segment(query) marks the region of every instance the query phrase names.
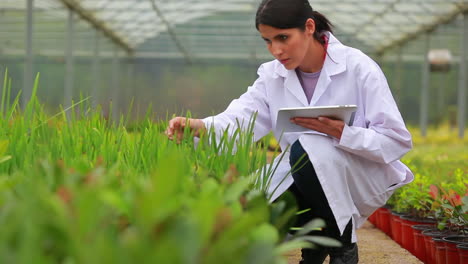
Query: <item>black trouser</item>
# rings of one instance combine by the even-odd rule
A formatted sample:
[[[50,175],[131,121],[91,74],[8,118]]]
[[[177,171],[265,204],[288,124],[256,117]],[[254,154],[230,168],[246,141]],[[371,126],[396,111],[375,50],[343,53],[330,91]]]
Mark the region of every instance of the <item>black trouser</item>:
[[[341,235],[332,212],[320,183],[318,179],[314,168],[300,142],[296,141],[291,147],[290,164],[294,168],[292,175],[295,183],[289,189],[295,196],[300,210],[311,209],[305,213],[298,215],[296,226],[302,226],[307,223],[316,218],[321,218],[326,222],[326,226],[323,230],[311,232],[311,235],[317,235],[335,238],[344,245],[340,248],[317,247],[317,249],[302,249],[302,263],[306,264],[313,263],[322,263],[329,254],[331,264],[346,263],[358,263],[358,252],[356,243],[351,243],[352,225],[351,218],[342,236]]]

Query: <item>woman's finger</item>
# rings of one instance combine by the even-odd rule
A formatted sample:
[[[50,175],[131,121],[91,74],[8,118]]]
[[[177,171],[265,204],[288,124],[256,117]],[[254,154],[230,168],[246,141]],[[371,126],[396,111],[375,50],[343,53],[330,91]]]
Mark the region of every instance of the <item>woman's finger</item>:
[[[321,121],[320,123],[316,118],[308,118],[296,117],[291,120],[294,124],[295,124],[306,127],[307,128],[317,127],[321,125]]]
[[[319,122],[320,121],[323,124],[334,127],[339,126],[343,121],[321,116],[317,118]]]

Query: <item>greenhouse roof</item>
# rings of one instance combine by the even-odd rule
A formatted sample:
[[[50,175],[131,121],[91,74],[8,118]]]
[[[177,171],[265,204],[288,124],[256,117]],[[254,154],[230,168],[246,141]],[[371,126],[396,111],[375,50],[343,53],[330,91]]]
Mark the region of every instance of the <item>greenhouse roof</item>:
[[[254,16],[259,0],[82,0],[34,0],[33,27],[33,48],[36,54],[61,56],[68,39],[72,37],[75,54],[91,55],[95,48],[94,41],[97,35],[101,36],[99,50],[110,51],[116,46],[135,56],[148,58],[161,57],[184,57],[188,60],[195,58],[253,58],[269,56],[254,26]],[[435,29],[438,25],[453,21],[459,14],[468,12],[468,0],[342,0],[338,1],[324,0],[310,1],[314,9],[326,15],[335,26],[335,33],[342,42],[370,53],[382,53],[389,49],[428,31]],[[0,0],[0,53],[9,54],[21,54],[25,49],[25,35],[27,24],[27,0]],[[68,22],[70,12],[75,15],[70,18],[74,22],[72,28]],[[71,27],[74,33],[70,34]]]

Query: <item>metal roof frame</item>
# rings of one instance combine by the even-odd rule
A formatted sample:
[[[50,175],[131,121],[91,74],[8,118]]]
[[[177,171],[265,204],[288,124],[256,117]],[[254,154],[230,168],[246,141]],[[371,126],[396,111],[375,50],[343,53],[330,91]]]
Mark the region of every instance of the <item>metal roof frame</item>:
[[[241,57],[250,56],[264,57],[268,55],[253,25],[258,0],[91,0],[35,0],[34,40],[43,46],[42,53],[55,53],[52,49],[61,49],[66,35],[66,9],[72,10],[79,16],[74,38],[85,43],[95,38],[94,30],[101,31],[108,41],[117,45],[129,55],[164,57],[164,52],[171,58],[177,50],[182,57],[195,59],[209,56],[209,49],[216,59],[226,53],[226,58],[230,58],[237,54]],[[358,48],[366,52],[380,55],[415,38],[419,35],[432,31],[440,25],[451,22],[460,14],[468,12],[468,0],[343,0],[337,1],[317,0],[311,2],[313,8],[325,14],[334,23],[336,34],[344,43]],[[24,16],[26,9],[26,0],[0,0],[0,51],[21,50],[24,39],[21,29],[25,27]],[[84,43],[80,49],[77,53],[82,54],[86,48]],[[157,4],[158,13],[154,8],[153,3]],[[102,48],[109,49],[111,45]]]

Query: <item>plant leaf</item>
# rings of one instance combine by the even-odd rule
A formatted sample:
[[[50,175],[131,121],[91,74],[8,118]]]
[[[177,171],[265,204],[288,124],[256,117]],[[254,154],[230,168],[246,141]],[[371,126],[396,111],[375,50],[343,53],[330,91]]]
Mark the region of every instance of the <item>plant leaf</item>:
[[[11,159],[13,157],[10,155],[6,155],[8,156],[4,156],[0,158],[0,164],[5,162]]]
[[[307,241],[309,241],[315,244],[328,247],[340,247],[343,245],[337,240],[332,238],[321,236],[303,236],[301,238]]]
[[[312,220],[301,228],[296,234],[296,236],[301,236],[306,234],[312,231],[325,227],[325,221],[321,219],[314,219]]]
[[[286,254],[294,250],[305,248],[309,248],[311,245],[310,243],[303,240],[294,239],[283,243],[276,247],[275,252],[282,255],[285,254]]]

